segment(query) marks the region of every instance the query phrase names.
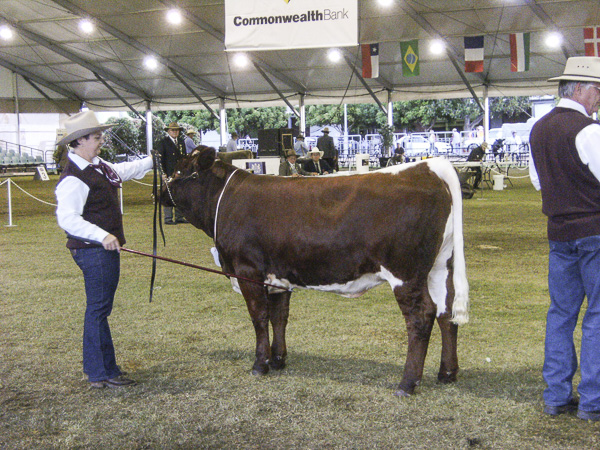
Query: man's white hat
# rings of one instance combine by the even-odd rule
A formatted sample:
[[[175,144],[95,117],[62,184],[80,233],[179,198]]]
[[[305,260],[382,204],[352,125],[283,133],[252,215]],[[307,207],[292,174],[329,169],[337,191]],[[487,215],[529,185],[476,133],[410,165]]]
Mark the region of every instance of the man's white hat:
[[[308,153],[307,151],[307,155],[311,155],[317,153],[319,153],[321,157],[323,156],[324,152],[319,150],[317,147],[313,147]]]
[[[80,112],[72,116],[65,120],[64,125],[67,135],[57,142],[57,145],[62,145],[67,144],[79,138],[99,131],[103,131],[114,126],[113,124],[109,125],[101,125],[93,111],[89,110],[89,111]]]
[[[572,57],[567,60],[565,67],[564,72],[561,76],[548,79],[549,82],[558,81],[571,81],[594,82],[600,83],[600,57]]]

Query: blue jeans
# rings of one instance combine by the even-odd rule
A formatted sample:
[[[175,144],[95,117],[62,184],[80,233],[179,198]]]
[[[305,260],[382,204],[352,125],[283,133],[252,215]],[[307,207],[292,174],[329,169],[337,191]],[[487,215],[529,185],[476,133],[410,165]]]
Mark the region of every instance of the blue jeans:
[[[119,376],[121,372],[117,365],[108,319],[111,312],[120,274],[120,254],[116,251],[108,251],[101,247],[70,250],[73,258],[83,272],[87,301],[84,321],[83,344],[83,370],[88,376],[90,382],[100,381]]]
[[[544,392],[545,403],[550,406],[559,406],[567,404],[573,396],[572,380],[577,368],[578,361],[573,338],[573,334],[584,298],[587,297],[588,305],[582,324],[582,339],[580,357],[581,381],[577,389],[580,397],[579,409],[588,412],[600,410],[600,236],[593,236],[566,242],[550,241],[549,268],[549,289],[551,304],[548,310],[545,345],[545,358],[543,373],[547,388]]]

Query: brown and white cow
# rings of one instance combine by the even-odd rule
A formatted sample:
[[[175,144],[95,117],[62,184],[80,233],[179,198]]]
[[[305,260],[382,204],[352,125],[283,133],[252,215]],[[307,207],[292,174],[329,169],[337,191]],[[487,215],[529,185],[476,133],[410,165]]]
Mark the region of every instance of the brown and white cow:
[[[411,395],[421,379],[431,331],[436,317],[441,330],[442,352],[438,380],[443,383],[454,382],[458,371],[457,348],[457,325],[468,322],[468,292],[463,245],[461,192],[458,178],[451,164],[443,159],[432,159],[412,164],[399,165],[366,174],[344,176],[295,178],[254,175],[215,159],[215,150],[204,146],[181,160],[163,196],[163,202],[177,206],[191,223],[213,238],[223,269],[229,273],[286,288],[306,288],[355,297],[384,282],[390,284],[406,321],[408,333],[408,350],[403,376],[395,395]],[[244,296],[256,333],[256,357],[253,367],[253,374],[266,374],[270,369],[281,369],[285,366],[286,350],[285,333],[289,312],[290,291],[267,289],[258,284],[231,278],[232,283]],[[269,321],[273,328],[273,341],[269,341]]]

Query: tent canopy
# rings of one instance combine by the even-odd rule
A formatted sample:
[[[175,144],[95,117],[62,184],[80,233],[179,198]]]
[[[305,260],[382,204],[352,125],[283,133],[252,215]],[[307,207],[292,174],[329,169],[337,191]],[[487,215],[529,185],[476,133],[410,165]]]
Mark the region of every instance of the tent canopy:
[[[473,1],[395,0],[386,8],[374,0],[358,0],[359,20],[359,43],[379,43],[380,78],[361,80],[360,46],[342,48],[344,58],[336,64],[329,62],[325,48],[249,52],[251,63],[245,68],[236,67],[233,60],[235,55],[224,48],[224,0],[180,0],[176,3],[183,15],[183,22],[177,26],[168,24],[164,17],[174,2],[158,0],[0,0],[0,25],[7,23],[13,32],[13,39],[0,41],[0,112],[15,112],[15,98],[19,98],[19,112],[77,111],[81,102],[96,110],[123,110],[131,106],[139,111],[207,108],[217,111],[221,107],[297,105],[302,97],[305,104],[369,103],[378,100],[384,104],[388,101],[483,96],[485,89],[490,96],[533,95],[555,95],[557,86],[545,80],[561,73],[567,57],[584,55],[583,27],[600,25],[600,2],[596,0],[481,0]],[[509,33],[531,32],[530,71],[510,72]],[[484,73],[464,73],[464,36],[485,35]],[[402,77],[400,41],[419,39],[420,77]],[[437,56],[430,53],[429,45],[434,38],[441,38],[447,43],[447,52]],[[561,46],[551,49],[545,43],[548,32],[559,31],[564,39]],[[95,31],[88,35],[79,30],[79,22],[85,16],[95,23]],[[145,67],[144,58],[151,53],[160,61],[154,72]]]

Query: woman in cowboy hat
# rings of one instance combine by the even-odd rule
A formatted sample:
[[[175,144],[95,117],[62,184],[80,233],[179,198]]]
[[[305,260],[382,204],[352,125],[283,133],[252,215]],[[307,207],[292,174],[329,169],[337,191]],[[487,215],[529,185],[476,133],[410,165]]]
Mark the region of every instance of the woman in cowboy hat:
[[[535,123],[530,134],[531,155],[530,168],[531,181],[542,194],[542,211],[547,217],[547,232],[549,243],[549,273],[548,278],[550,305],[547,315],[543,377],[547,385],[543,395],[545,405],[544,412],[552,416],[575,411],[580,419],[600,421],[600,312],[600,124],[591,117],[600,107],[600,57],[573,57],[568,59],[563,74],[548,81],[559,81],[558,93],[561,98],[556,107]],[[574,395],[572,382],[578,365],[573,336],[584,297],[587,297],[587,309],[582,322],[580,361],[581,379],[578,386],[579,402]]]
[[[311,159],[306,163],[304,168],[307,172],[312,173],[316,175],[323,175],[328,174],[333,172],[327,161],[319,159],[323,156],[323,151],[318,150],[320,148],[314,147],[307,154]]]
[[[173,122],[164,128],[168,135],[164,137],[156,144],[156,150],[160,157],[162,171],[164,176],[169,177],[173,175],[177,162],[187,154],[185,141],[181,133],[184,129],[177,122]],[[176,208],[167,206],[163,206],[164,218],[164,223],[168,225],[173,225],[179,223],[187,223],[180,211]]]
[[[79,112],[65,121],[66,135],[57,145],[69,145],[69,160],[62,173],[56,188],[57,208],[56,213],[59,226],[67,233],[67,246],[70,250],[73,258],[83,273],[86,295],[86,309],[84,321],[83,348],[83,368],[93,388],[128,386],[134,384],[133,380],[124,377],[116,361],[108,320],[112,308],[120,271],[119,250],[125,242],[118,190],[122,182],[134,178],[141,178],[154,166],[151,156],[140,160],[115,164],[108,163],[99,158],[100,150],[104,141],[102,133],[113,125],[100,125],[93,111]]]

